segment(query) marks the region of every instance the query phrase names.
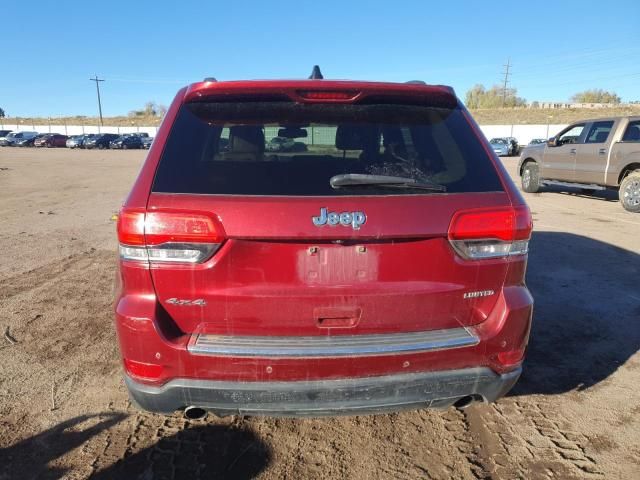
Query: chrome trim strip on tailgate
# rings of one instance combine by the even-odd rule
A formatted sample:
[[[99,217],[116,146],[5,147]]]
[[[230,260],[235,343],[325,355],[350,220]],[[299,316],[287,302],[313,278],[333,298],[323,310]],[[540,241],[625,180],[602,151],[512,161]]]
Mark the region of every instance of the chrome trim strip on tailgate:
[[[207,334],[193,334],[187,348],[190,353],[200,355],[247,357],[289,358],[370,356],[415,353],[472,346],[479,343],[479,338],[466,328],[457,328],[405,333],[320,336],[231,336]]]

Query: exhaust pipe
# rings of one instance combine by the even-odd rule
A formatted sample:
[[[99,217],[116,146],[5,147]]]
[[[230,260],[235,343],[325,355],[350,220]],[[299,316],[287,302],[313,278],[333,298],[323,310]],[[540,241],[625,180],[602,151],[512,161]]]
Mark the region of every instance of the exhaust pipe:
[[[207,411],[202,408],[194,406],[190,406],[184,409],[184,415],[186,419],[193,420],[199,420],[205,418],[207,415]]]
[[[475,399],[473,395],[467,395],[469,396],[462,397],[456,401],[453,405],[456,409],[463,410],[467,408],[473,403]]]

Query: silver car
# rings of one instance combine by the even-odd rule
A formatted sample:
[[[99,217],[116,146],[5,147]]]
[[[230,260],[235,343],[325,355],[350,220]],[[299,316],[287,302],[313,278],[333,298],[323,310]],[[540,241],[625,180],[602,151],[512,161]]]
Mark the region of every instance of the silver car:
[[[85,137],[84,135],[77,135],[71,137],[67,139],[66,143],[66,147],[71,148],[80,148],[82,145],[84,141]]]
[[[511,145],[509,141],[505,138],[494,138],[490,140],[490,144],[494,152],[499,156],[509,156],[511,153]]]
[[[14,146],[16,142],[20,140],[27,139],[35,138],[38,134],[38,132],[32,131],[26,131],[22,132],[10,132],[7,136],[0,139],[0,146]]]

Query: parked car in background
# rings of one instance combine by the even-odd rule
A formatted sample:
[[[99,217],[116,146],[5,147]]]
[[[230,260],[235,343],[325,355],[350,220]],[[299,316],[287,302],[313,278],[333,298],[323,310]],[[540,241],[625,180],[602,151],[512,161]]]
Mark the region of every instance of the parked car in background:
[[[494,152],[499,156],[509,156],[512,148],[511,143],[505,138],[492,138],[489,143]]]
[[[91,149],[105,149],[109,148],[111,142],[120,136],[116,134],[108,134],[98,134],[91,138],[87,139],[84,143],[84,148]]]
[[[512,156],[518,155],[520,151],[520,146],[518,140],[514,137],[506,137],[506,139],[510,144],[511,147],[509,155]]]
[[[44,136],[37,138],[34,142],[34,147],[45,147],[49,148],[56,147],[65,147],[68,136],[56,133],[51,134],[45,134]]]
[[[66,147],[73,149],[76,148],[80,148],[84,141],[85,137],[85,135],[76,135],[69,137],[66,142]]]
[[[36,140],[46,135],[48,135],[44,133],[40,133],[34,137],[24,138],[20,139],[16,141],[14,146],[19,147],[34,147],[34,144]]]
[[[48,137],[52,134],[49,133],[44,133],[46,134],[40,134],[35,137],[33,142],[33,146],[36,147],[44,147],[45,145],[44,143],[47,137]]]
[[[292,138],[287,138],[278,136],[271,139],[266,145],[265,150],[271,152],[300,152],[308,150],[305,144],[301,142],[297,142]]]
[[[6,130],[0,130],[0,143],[10,132],[11,134],[12,130],[8,130],[4,129]]]
[[[536,145],[545,144],[547,141],[547,139],[543,138],[535,138],[530,141],[528,145]]]
[[[219,415],[281,415],[288,416],[357,415],[407,409],[465,407],[474,402],[491,402],[506,394],[519,378],[529,336],[533,302],[524,280],[532,224],[529,209],[450,87],[413,84],[312,80],[199,82],[179,91],[162,124],[154,145],[118,216],[119,257],[114,315],[126,385],[134,404],[151,411],[169,413],[182,408],[188,418],[202,418],[208,409]],[[264,130],[287,130],[288,138],[300,138],[313,123],[328,143],[323,151],[297,153],[266,151]]]
[[[110,149],[139,149],[143,148],[143,143],[141,137],[136,134],[129,134],[118,137],[110,142]]]
[[[148,149],[150,148],[153,141],[153,137],[145,136],[147,137],[142,137],[142,142],[143,148]]]
[[[569,126],[543,144],[530,145],[523,150],[519,164],[519,169],[523,191],[533,193],[538,192],[548,185],[579,187],[586,193],[607,189],[618,190],[621,204],[627,211],[640,213],[640,117],[626,117],[604,118],[580,121]]]
[[[31,139],[37,136],[39,132],[31,131],[24,131],[22,132],[12,132],[8,134],[4,137],[0,139],[0,146],[15,146],[16,142],[24,139]]]
[[[79,148],[86,148],[86,145],[87,141],[92,139],[98,136],[98,134],[84,134],[81,143],[79,143]]]

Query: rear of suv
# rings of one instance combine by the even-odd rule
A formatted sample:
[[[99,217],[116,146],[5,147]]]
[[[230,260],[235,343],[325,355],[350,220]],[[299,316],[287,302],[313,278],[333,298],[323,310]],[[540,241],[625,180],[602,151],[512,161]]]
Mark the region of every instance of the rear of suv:
[[[191,412],[301,416],[373,413],[411,408],[465,406],[474,401],[493,401],[505,394],[519,377],[530,328],[533,302],[524,281],[531,224],[530,212],[480,131],[451,88],[414,82],[405,84],[322,80],[317,78],[295,81],[203,81],[178,91],[118,218],[119,266],[115,319],[129,393],[135,403],[149,411],[168,413],[182,409]],[[289,138],[307,146],[299,151],[272,151],[264,147],[274,138]]]

